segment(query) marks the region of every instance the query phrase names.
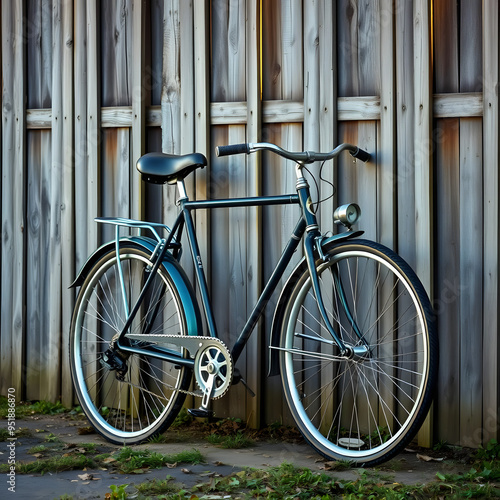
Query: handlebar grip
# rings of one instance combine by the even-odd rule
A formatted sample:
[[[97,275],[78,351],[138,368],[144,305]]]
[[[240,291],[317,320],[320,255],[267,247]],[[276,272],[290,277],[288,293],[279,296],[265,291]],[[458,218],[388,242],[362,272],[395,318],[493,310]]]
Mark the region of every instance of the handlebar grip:
[[[238,144],[222,146],[218,146],[215,148],[216,154],[219,157],[244,153],[249,154],[250,152],[250,145],[247,143],[241,143],[243,144]]]
[[[368,162],[371,158],[371,154],[363,150],[358,147],[356,151],[355,152],[351,152],[351,154],[353,157],[358,159],[364,162]]]

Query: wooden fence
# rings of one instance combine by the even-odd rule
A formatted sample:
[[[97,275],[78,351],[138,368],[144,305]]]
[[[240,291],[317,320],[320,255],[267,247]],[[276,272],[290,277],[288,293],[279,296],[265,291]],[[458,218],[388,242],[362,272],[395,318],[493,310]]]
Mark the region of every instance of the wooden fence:
[[[327,227],[336,204],[358,201],[364,213],[360,227],[371,237],[397,250],[415,268],[432,297],[438,318],[441,352],[438,396],[425,430],[439,440],[474,446],[498,436],[499,422],[499,198],[499,9],[497,0],[372,0],[211,0],[1,0],[2,104],[0,395],[13,386],[24,398],[74,401],[67,356],[68,332],[75,292],[67,288],[88,254],[109,235],[93,222],[95,216],[114,215],[171,222],[176,212],[174,188],[142,185],[134,162],[148,150],[182,153],[197,151],[207,154],[211,165],[190,178],[188,188],[196,198],[284,193],[294,191],[294,171],[289,163],[263,155],[218,160],[212,153],[214,145],[265,140],[293,150],[329,150],[342,141],[355,142],[372,153],[375,160],[364,166],[343,158],[328,173],[338,192],[321,206],[321,220]],[[209,263],[212,298],[223,340],[233,341],[292,228],[295,209],[271,207],[195,214],[205,262]],[[260,395],[253,399],[240,384],[215,406],[219,416],[239,416],[255,426],[276,421],[290,422],[278,378],[266,379],[267,343],[272,313],[270,309],[242,357],[240,367],[248,384]]]

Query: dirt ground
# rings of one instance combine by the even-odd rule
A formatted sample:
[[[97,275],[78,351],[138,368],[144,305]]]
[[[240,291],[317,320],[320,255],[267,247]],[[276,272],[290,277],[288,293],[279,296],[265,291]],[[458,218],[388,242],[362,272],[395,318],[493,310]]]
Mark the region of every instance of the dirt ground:
[[[179,486],[190,487],[201,482],[208,482],[213,475],[225,476],[248,467],[262,469],[279,466],[282,462],[288,462],[298,467],[306,467],[314,471],[321,471],[339,480],[356,480],[361,472],[356,469],[338,470],[333,463],[324,460],[296,435],[290,431],[277,436],[264,432],[254,434],[252,447],[238,449],[224,449],[207,443],[206,436],[211,430],[205,425],[197,424],[177,430],[168,431],[166,442],[143,444],[133,449],[145,448],[164,454],[175,454],[187,449],[198,449],[204,457],[204,463],[197,465],[182,464],[149,470],[143,474],[122,474],[112,467],[93,470],[74,470],[59,472],[47,472],[43,474],[15,474],[15,489],[18,498],[29,499],[58,499],[64,494],[76,499],[104,499],[110,492],[110,485],[130,485],[126,491],[134,491],[133,486],[154,478],[163,479],[171,475]],[[91,431],[86,420],[62,415],[52,416],[28,416],[17,422],[17,429],[25,429],[17,439],[15,455],[16,462],[30,462],[44,458],[43,453],[33,454],[33,447],[52,441],[62,442],[69,453],[87,443],[95,443],[98,453],[110,453],[120,448],[109,443]],[[471,452],[466,450],[441,452],[429,450],[408,450],[382,466],[367,471],[382,474],[387,480],[402,484],[425,484],[436,480],[436,474],[462,473],[468,470]],[[0,443],[0,463],[6,463],[9,456],[8,441]],[[0,498],[9,498],[8,484],[1,482]]]

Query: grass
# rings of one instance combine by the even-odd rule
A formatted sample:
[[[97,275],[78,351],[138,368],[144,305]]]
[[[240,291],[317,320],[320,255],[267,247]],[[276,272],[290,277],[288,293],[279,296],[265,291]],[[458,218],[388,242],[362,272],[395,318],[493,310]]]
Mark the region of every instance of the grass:
[[[205,438],[210,444],[218,446],[225,449],[237,449],[250,447],[254,445],[254,441],[241,431],[239,431],[233,435],[225,435],[211,434]]]
[[[80,445],[76,448],[70,449],[65,448],[61,456],[60,451],[43,445],[30,448],[29,453],[45,453],[50,454],[57,450],[59,454],[44,458],[40,458],[32,462],[16,462],[16,472],[20,474],[42,474],[50,472],[59,472],[69,470],[100,467],[105,469],[112,468],[118,472],[129,474],[132,473],[136,474],[143,473],[150,469],[183,464],[197,464],[203,462],[203,455],[197,450],[188,450],[175,454],[170,455],[162,454],[145,449],[135,450],[129,447],[125,447],[112,454],[107,453],[98,454],[95,445],[91,443],[86,445]],[[9,464],[0,464],[0,473],[6,473],[9,469]]]
[[[142,473],[148,469],[152,469],[181,464],[198,464],[203,462],[203,455],[197,450],[186,450],[177,454],[167,455],[145,449],[135,450],[129,447],[124,447],[116,453],[110,456],[116,461],[116,465],[121,472],[126,473]]]
[[[29,415],[37,414],[50,415],[56,415],[64,413],[70,413],[70,409],[66,408],[59,402],[53,403],[42,400],[43,401],[29,402],[16,402],[15,411],[16,420],[21,419]],[[7,418],[9,408],[8,405],[8,399],[4,396],[0,396],[0,419]]]

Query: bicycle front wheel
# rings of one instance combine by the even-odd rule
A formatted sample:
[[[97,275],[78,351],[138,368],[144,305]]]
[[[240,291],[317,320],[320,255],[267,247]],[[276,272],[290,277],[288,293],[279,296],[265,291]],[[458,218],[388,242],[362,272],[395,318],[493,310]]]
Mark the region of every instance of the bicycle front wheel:
[[[108,440],[118,444],[132,444],[141,442],[161,432],[171,424],[182,406],[192,378],[191,370],[143,353],[132,353],[118,349],[114,343],[125,324],[128,315],[127,310],[133,307],[151,271],[149,256],[141,247],[129,243],[120,245],[120,255],[122,280],[120,276],[120,266],[115,250],[109,251],[96,262],[81,287],[74,310],[70,334],[70,363],[75,389],[82,408],[94,428]],[[153,334],[161,333],[186,335],[186,319],[174,281],[164,266],[160,266],[147,293],[145,300],[130,328],[131,333]],[[148,347],[147,342],[131,341],[131,346]],[[169,347],[170,352],[188,356],[179,348]]]
[[[316,265],[323,299],[333,329],[350,349],[351,356],[341,356],[321,317],[307,268],[299,271],[285,311],[280,343],[280,369],[286,398],[297,425],[308,442],[321,454],[329,459],[346,460],[360,466],[375,465],[389,459],[404,448],[412,439],[425,419],[431,402],[437,375],[438,345],[430,302],[422,285],[410,267],[397,254],[374,242],[359,240],[332,246],[326,253],[326,261],[318,261]]]

